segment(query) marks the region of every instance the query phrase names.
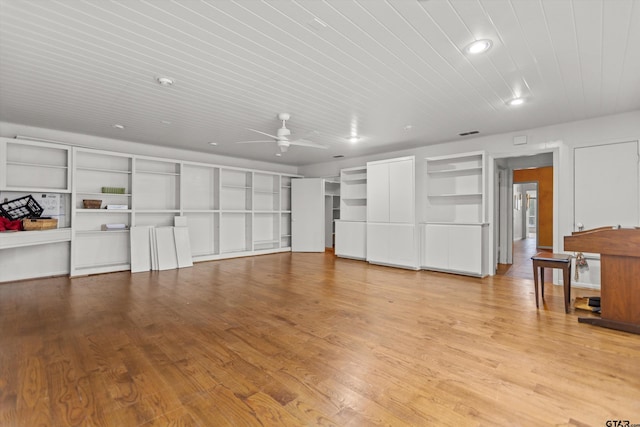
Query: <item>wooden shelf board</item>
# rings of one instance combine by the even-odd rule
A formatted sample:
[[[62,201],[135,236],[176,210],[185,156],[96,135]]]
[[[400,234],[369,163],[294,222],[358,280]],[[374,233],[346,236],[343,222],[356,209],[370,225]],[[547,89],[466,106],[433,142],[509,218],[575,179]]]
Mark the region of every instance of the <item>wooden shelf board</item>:
[[[22,162],[8,161],[6,162],[7,166],[18,166],[37,167],[42,168],[61,169],[65,170],[68,169],[68,166],[55,165],[47,164],[32,163],[28,162]]]
[[[101,172],[110,173],[127,174],[131,174],[132,172],[128,170],[108,169],[98,168],[80,167],[76,167],[76,171],[82,171]]]

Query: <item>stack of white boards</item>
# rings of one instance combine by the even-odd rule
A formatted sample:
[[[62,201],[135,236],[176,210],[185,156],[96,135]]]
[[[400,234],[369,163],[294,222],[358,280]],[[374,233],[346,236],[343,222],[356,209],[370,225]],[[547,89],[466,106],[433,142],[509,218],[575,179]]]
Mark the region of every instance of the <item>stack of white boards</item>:
[[[166,270],[193,266],[186,216],[176,216],[174,220],[174,226],[157,227],[149,226],[132,227],[130,231],[131,267],[131,273],[155,270]]]

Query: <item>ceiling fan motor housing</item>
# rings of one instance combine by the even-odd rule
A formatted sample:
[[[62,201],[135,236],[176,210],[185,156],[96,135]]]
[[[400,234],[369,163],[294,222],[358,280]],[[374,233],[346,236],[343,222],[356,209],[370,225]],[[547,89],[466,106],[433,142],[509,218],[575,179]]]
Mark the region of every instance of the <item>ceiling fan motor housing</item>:
[[[278,138],[285,138],[291,134],[291,132],[289,129],[282,127],[284,128],[280,128],[277,130],[277,134]]]

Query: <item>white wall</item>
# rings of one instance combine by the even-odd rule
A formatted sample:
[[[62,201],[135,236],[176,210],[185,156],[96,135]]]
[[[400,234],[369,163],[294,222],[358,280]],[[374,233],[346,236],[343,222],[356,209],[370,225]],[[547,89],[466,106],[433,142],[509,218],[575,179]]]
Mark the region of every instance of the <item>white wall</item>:
[[[151,145],[122,140],[105,138],[81,134],[15,124],[0,121],[0,136],[14,139],[17,135],[48,140],[67,145],[87,147],[91,148],[124,153],[157,157],[227,166],[237,167],[290,174],[298,174],[298,168],[294,166],[245,159],[202,152]]]
[[[573,174],[574,148],[588,145],[612,143],[640,139],[640,110],[626,113],[512,132],[454,141],[412,149],[378,154],[356,158],[347,158],[333,162],[302,166],[298,172],[306,176],[318,176],[335,175],[343,168],[360,166],[369,161],[411,155],[416,155],[416,170],[418,179],[416,183],[417,198],[416,203],[417,208],[423,206],[422,195],[423,158],[433,156],[447,155],[481,150],[485,150],[490,158],[513,157],[553,152],[556,163],[554,180],[557,178],[556,211],[557,222],[554,226],[554,252],[561,252],[563,248],[563,236],[569,235],[574,231],[573,216],[574,184]],[[513,145],[513,137],[527,135],[527,145]],[[488,199],[489,212],[488,220],[493,222],[493,194]],[[488,176],[488,188],[493,188],[493,176]],[[490,239],[490,254],[494,253],[494,238]],[[493,225],[490,230],[490,236],[493,236]],[[492,256],[489,264],[495,264]],[[489,172],[494,169],[490,164]],[[422,218],[422,213],[418,212],[419,217]]]
[[[525,209],[521,208],[517,210],[517,206],[514,202],[513,215],[513,240],[516,241],[524,239],[527,236],[524,234],[525,226]],[[513,192],[514,200],[518,198],[524,198],[523,189],[523,184],[513,184]]]

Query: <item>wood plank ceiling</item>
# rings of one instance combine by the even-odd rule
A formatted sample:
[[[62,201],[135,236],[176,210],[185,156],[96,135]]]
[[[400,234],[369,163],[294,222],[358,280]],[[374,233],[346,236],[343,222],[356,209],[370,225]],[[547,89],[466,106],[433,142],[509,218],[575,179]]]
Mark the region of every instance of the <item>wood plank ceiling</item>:
[[[0,0],[0,121],[248,158],[301,165],[331,160],[333,155],[353,156],[456,140],[461,132],[476,130],[486,135],[640,109],[640,0],[270,0],[204,1]],[[247,127],[274,134],[279,126],[278,112],[290,112],[291,139],[302,137],[330,147],[326,150],[295,146],[278,158],[276,142],[238,145],[235,141],[265,139]],[[494,43],[487,53],[471,56],[463,48],[477,39],[489,39]],[[155,80],[162,75],[175,80],[171,87],[160,86]],[[517,108],[505,104],[514,97],[525,97],[525,104]],[[356,144],[348,142],[353,133],[361,138]],[[122,131],[113,127],[116,123],[126,125]]]

